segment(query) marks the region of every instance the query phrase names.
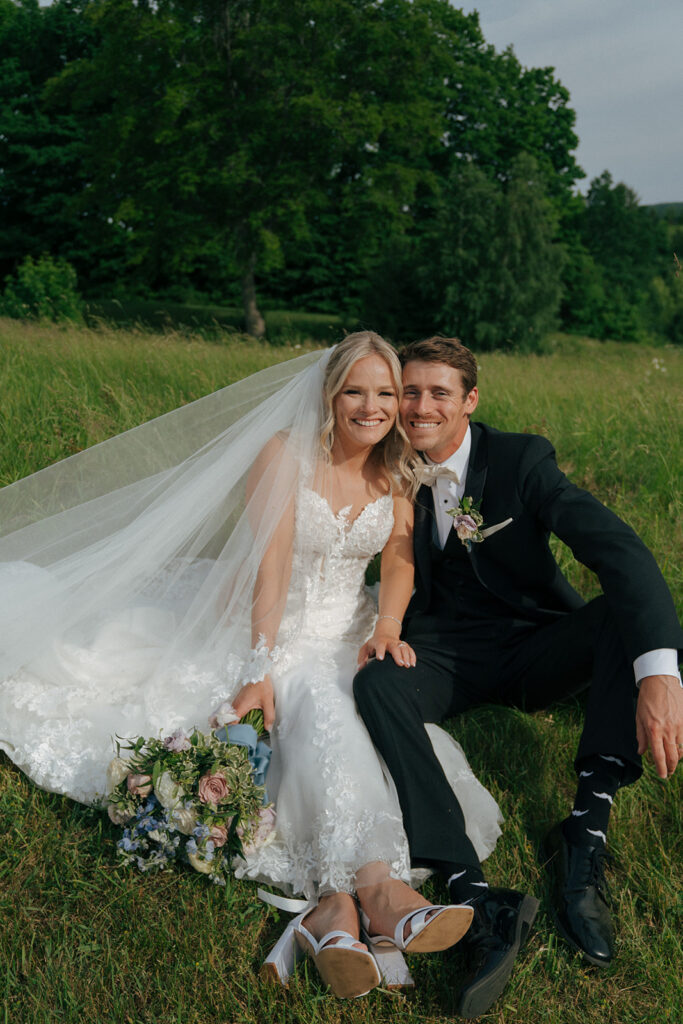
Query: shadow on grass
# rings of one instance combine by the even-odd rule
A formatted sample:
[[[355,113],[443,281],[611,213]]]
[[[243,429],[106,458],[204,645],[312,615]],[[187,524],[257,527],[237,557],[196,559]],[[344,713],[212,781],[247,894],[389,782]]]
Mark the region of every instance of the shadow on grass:
[[[573,760],[583,721],[583,699],[574,699],[529,714],[516,708],[494,705],[482,705],[452,719],[446,724],[449,731],[461,744],[475,773],[493,792],[509,822],[523,828],[529,840],[538,845],[551,824],[568,813],[575,784]]]

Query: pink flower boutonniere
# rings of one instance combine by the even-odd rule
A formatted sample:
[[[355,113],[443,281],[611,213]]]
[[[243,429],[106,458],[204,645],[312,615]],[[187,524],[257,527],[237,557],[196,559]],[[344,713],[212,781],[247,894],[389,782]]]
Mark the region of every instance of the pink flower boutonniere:
[[[456,531],[459,538],[469,552],[472,543],[481,543],[484,539],[482,529],[484,522],[483,518],[478,509],[479,503],[474,503],[471,497],[463,497],[454,508],[448,509],[446,513],[453,517],[453,527]]]

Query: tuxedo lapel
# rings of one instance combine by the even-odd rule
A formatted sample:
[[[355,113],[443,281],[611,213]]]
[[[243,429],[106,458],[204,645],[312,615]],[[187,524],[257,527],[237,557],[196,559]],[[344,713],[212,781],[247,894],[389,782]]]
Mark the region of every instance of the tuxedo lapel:
[[[475,505],[482,499],[488,468],[488,449],[487,440],[483,432],[475,422],[471,426],[471,448],[464,493],[465,497],[470,497]]]
[[[482,499],[488,471],[488,444],[486,436],[476,423],[471,423],[472,442],[465,487],[465,496],[472,499],[472,503],[476,506],[480,503]],[[478,570],[478,563],[480,551],[482,544],[470,544],[469,552],[474,570],[480,581],[485,586]]]

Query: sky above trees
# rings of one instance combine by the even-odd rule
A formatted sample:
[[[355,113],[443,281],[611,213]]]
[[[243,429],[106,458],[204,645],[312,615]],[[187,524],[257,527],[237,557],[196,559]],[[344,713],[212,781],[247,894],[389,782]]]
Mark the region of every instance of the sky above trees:
[[[677,0],[490,0],[455,3],[466,11],[478,10],[485,39],[501,50],[511,43],[519,60],[528,67],[553,66],[557,77],[570,92],[572,106],[577,115],[576,131],[580,140],[576,158],[588,176],[579,187],[585,192],[590,181],[607,168],[615,180],[625,182],[646,204],[683,201],[683,137],[680,114],[683,79],[681,44],[683,37],[683,2]]]

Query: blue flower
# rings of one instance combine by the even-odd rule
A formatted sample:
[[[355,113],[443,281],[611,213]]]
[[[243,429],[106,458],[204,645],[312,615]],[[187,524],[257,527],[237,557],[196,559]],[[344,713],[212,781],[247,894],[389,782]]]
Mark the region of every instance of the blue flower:
[[[186,851],[190,854],[197,854],[198,850],[197,844],[194,838],[189,838],[186,843]]]
[[[144,818],[138,822],[137,829],[143,834],[151,831],[155,829],[159,826],[160,822],[150,816]]]

